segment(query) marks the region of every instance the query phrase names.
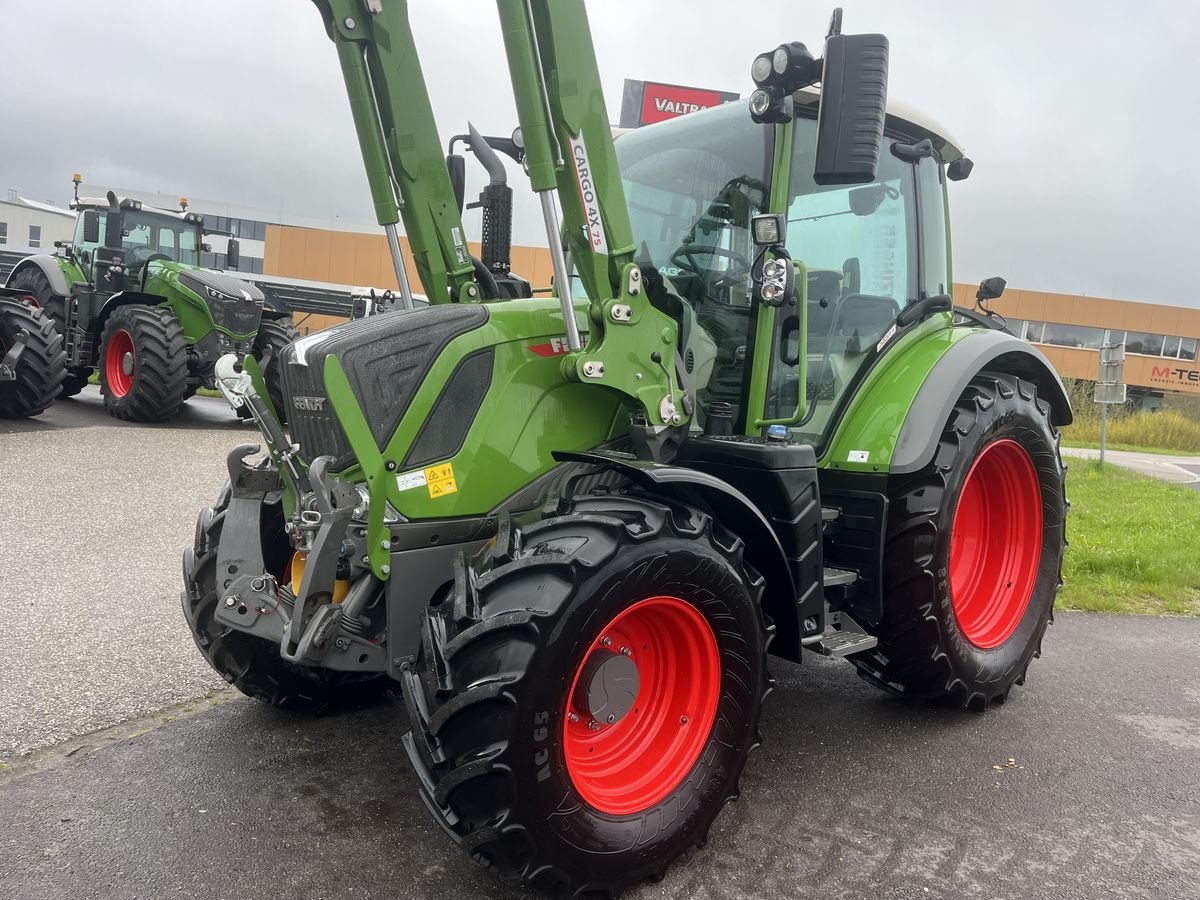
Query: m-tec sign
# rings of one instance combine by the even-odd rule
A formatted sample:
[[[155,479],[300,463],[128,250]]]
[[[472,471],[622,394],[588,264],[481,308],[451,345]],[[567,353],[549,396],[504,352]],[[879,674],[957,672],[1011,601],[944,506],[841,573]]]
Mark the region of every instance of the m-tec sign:
[[[620,124],[622,128],[634,128],[663,121],[703,109],[714,107],[739,98],[738,94],[709,89],[662,83],[626,79],[623,98]]]

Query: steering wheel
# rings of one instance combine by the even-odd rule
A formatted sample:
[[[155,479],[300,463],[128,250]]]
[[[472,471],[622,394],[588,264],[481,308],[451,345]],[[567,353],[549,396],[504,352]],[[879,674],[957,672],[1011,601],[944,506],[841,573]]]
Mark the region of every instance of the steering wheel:
[[[172,259],[169,255],[157,252],[156,252],[149,255],[145,261],[144,265],[148,265],[151,261],[159,260],[172,261]]]
[[[745,279],[748,275],[752,265],[750,260],[726,248],[685,245],[672,252],[671,262],[686,272],[694,276],[713,278],[715,285],[722,286],[736,283]],[[698,256],[716,257],[728,260],[731,264],[729,269],[719,273],[702,267],[695,261]]]

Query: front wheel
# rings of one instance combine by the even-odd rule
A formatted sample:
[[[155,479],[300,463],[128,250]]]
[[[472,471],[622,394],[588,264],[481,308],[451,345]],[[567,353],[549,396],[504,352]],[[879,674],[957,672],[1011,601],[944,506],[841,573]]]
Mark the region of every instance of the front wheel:
[[[116,418],[144,422],[160,421],[174,415],[182,404],[187,386],[187,369],[186,346],[181,325],[170,309],[130,304],[119,308],[106,321],[100,350],[99,373],[100,389],[108,412]]]
[[[886,690],[921,699],[937,699],[978,711],[1006,699],[1013,684],[1023,684],[1030,661],[1038,655],[1060,585],[1065,546],[1065,473],[1048,404],[1038,398],[1035,385],[1012,375],[985,372],[974,378],[949,417],[933,460],[923,471],[896,479],[891,488],[884,562],[884,618],[873,630],[879,639],[878,648],[849,657],[865,677]]]
[[[614,495],[575,500],[517,533],[508,532],[471,565],[459,567],[452,593],[425,617],[422,652],[403,680],[413,731],[405,740],[430,810],[473,858],[512,880],[543,886],[570,895],[610,891],[661,874],[672,859],[703,840],[722,805],[734,798],[748,754],[757,745],[760,704],[769,687],[765,652],[771,634],[760,608],[762,581],[742,559],[742,543],[699,510],[642,496]]]

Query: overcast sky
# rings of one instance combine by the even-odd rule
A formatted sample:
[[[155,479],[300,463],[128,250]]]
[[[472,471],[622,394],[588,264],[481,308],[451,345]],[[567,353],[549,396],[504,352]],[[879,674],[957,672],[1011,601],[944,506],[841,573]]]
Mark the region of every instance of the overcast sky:
[[[891,91],[945,124],[978,165],[969,181],[952,186],[956,281],[1003,275],[1011,286],[1200,306],[1195,267],[1200,258],[1200,167],[1194,159],[1200,141],[1199,5],[1159,1],[1072,0],[936,4],[914,0],[843,0],[846,32],[881,31],[891,39]],[[338,220],[371,221],[371,206],[334,50],[308,0],[0,0],[4,52],[0,85],[0,187],[64,205],[70,199],[70,174],[80,170],[88,183],[195,196]],[[750,92],[749,65],[755,54],[793,38],[819,47],[832,5],[791,0],[591,0],[589,6],[611,117],[617,119],[624,76]],[[484,133],[508,133],[516,123],[494,6],[490,0],[410,0],[411,14],[442,135],[463,131],[469,116]],[[520,243],[544,243],[535,202],[519,204],[515,238]],[[478,212],[466,219],[477,238]]]

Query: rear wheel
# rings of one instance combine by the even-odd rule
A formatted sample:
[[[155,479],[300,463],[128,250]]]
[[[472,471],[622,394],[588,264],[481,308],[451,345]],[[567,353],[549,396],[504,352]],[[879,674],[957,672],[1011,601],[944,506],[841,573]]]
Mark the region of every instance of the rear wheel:
[[[505,877],[571,894],[607,890],[661,875],[672,859],[702,841],[722,806],[734,798],[748,754],[757,745],[760,704],[769,687],[765,653],[770,634],[759,605],[763,582],[742,559],[742,543],[697,509],[640,496],[612,495],[577,500],[495,543],[470,565],[460,566],[452,593],[425,617],[422,652],[403,680],[413,731],[405,740],[427,804],[449,833],[479,862]]]
[[[911,697],[942,700],[978,711],[1006,699],[1012,686],[1023,683],[1029,662],[1039,654],[1059,587],[1065,546],[1065,473],[1048,404],[1038,399],[1034,385],[1009,374],[983,373],[973,380],[950,416],[933,461],[921,472],[898,479],[892,490],[884,561],[885,615],[877,630],[878,648],[849,657],[867,679],[884,688]]]
[[[100,387],[108,413],[119,419],[148,422],[159,421],[175,414],[183,402],[187,386],[187,359],[182,327],[170,309],[137,305],[118,308],[106,322],[100,352]]]
[[[183,554],[184,590],[181,595],[183,612],[198,648],[215,671],[245,695],[277,707],[317,713],[343,708],[358,708],[382,698],[389,683],[388,677],[378,674],[347,673],[293,664],[280,656],[278,645],[219,623],[214,616],[219,599],[216,577],[218,550],[230,495],[227,483],[215,505],[201,512],[196,527],[194,546]],[[277,499],[264,510],[261,537],[266,565],[282,584],[291,580],[288,571],[291,549],[284,532],[282,508]]]
[[[285,406],[282,379],[282,350],[288,344],[299,338],[299,332],[290,318],[283,319],[263,319],[260,323],[258,332],[255,339],[253,354],[260,364],[269,353],[269,359],[263,371],[263,377],[273,406],[282,424],[287,423],[287,411]]]
[[[0,361],[17,343],[23,333],[24,347],[15,365],[15,381],[0,381],[0,418],[20,418],[38,415],[52,405],[65,375],[63,341],[50,318],[26,299],[0,298]]]

